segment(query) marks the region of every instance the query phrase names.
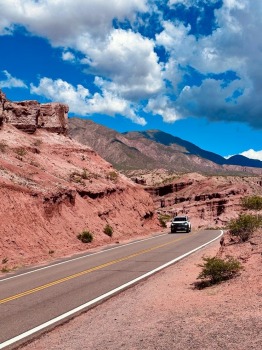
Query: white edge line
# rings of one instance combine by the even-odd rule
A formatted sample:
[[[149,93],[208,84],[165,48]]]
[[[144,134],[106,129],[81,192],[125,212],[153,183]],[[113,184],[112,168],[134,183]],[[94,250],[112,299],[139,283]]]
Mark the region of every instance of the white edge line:
[[[116,293],[121,291],[143,279],[144,279],[169,266],[202,248],[209,244],[213,242],[223,235],[223,231],[221,229],[219,236],[204,244],[182,255],[163,265],[162,265],[155,269],[143,275],[108,292],[100,296],[65,313],[30,330],[19,335],[4,342],[0,344],[0,349],[2,349],[33,334],[66,318],[76,313],[97,303],[104,299],[109,297]]]
[[[101,248],[101,250],[97,252],[86,254],[82,256],[74,258],[64,261],[50,265],[42,267],[43,268],[38,268],[34,270],[23,273],[13,276],[8,277],[0,280],[0,283],[5,281],[23,276],[33,273],[43,270],[51,268],[64,264],[74,261],[86,258],[94,255],[101,254],[108,251],[121,248],[121,247],[130,245],[156,238],[163,235],[167,234],[169,233],[165,233],[161,234],[161,233],[155,236],[143,239],[139,239],[135,241],[129,243],[123,244],[119,244],[118,246],[107,249],[103,249],[104,246],[97,247],[98,249]]]

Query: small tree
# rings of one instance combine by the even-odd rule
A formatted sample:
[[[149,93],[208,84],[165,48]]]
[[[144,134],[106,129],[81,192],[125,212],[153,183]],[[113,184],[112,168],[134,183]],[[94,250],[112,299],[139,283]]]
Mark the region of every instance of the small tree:
[[[204,262],[203,264],[199,264],[198,266],[202,267],[202,270],[197,278],[198,279],[204,280],[208,280],[206,285],[219,283],[220,282],[229,279],[233,277],[239,272],[242,267],[239,261],[233,258],[232,257],[226,260],[221,259],[216,257],[204,257],[202,258]]]

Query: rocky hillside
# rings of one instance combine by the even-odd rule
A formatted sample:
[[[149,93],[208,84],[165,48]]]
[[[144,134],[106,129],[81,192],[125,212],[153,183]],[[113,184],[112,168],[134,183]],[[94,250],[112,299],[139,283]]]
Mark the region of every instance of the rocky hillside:
[[[1,93],[0,108],[1,129],[0,133],[0,269],[5,269],[54,258],[82,251],[103,244],[109,244],[154,231],[160,230],[159,222],[154,214],[154,206],[151,196],[142,188],[118,172],[107,162],[91,149],[65,136],[67,132],[67,107],[59,104],[41,105],[27,101],[16,104],[6,100],[5,96]],[[82,243],[76,236],[84,230],[89,230],[93,235],[93,242],[89,244]],[[109,237],[104,232],[104,228],[108,223],[113,229],[113,236]]]
[[[146,190],[151,194],[154,199],[155,207],[157,212],[164,217],[168,217],[172,218],[175,215],[186,214],[191,217],[192,225],[195,229],[200,227],[225,228],[230,220],[237,217],[242,209],[240,203],[242,198],[246,196],[258,195],[262,196],[262,176],[221,176],[217,175],[211,176],[207,176],[197,173],[191,173],[180,175],[162,170],[158,170],[151,172],[141,171],[139,172],[135,171],[128,173],[134,182],[142,184]]]
[[[189,142],[160,131],[156,130],[141,132],[130,132],[122,134],[98,124],[90,120],[85,120],[77,118],[69,118],[69,132],[72,137],[78,141],[91,147],[115,167],[120,170],[125,172],[131,170],[139,170],[143,169],[152,170],[163,168],[175,172],[183,173],[186,172],[200,172],[204,174],[235,174],[242,175],[256,173],[261,174],[262,162],[254,160],[241,156],[232,157],[228,160],[214,153],[206,151]]]
[[[205,227],[225,227],[230,220],[236,217],[241,209],[240,199],[245,196],[258,194],[262,196],[262,169],[221,164],[226,160],[222,157],[213,153],[205,151],[190,143],[158,131],[136,132],[121,134],[89,120],[83,120],[76,118],[69,118],[69,131],[70,135],[80,141],[90,145],[105,158],[110,161],[136,183],[142,185],[153,198],[156,212],[166,218],[171,218],[177,214],[189,214],[194,228]]]

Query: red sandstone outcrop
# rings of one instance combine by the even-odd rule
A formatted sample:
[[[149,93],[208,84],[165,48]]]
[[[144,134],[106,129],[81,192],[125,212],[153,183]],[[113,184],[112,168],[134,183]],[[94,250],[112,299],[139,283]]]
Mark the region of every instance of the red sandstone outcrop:
[[[262,195],[261,176],[206,176],[195,173],[191,173],[182,175],[172,174],[168,172],[159,170],[152,173],[145,173],[135,177],[133,172],[132,177],[134,182],[143,184],[143,188],[151,194],[154,199],[156,211],[160,214],[172,216],[180,214],[186,214],[190,216],[194,228],[201,227],[225,227],[230,220],[237,217],[242,208],[240,204],[241,198],[252,195]]]
[[[82,145],[61,134],[51,133],[39,128],[32,136],[7,123],[2,126],[0,133],[0,268],[9,268],[42,261],[78,252],[104,244],[109,244],[154,232],[161,230],[159,223],[155,214],[153,201],[150,195],[139,186],[114,170],[112,166],[101,158],[90,148]],[[92,244],[83,244],[76,236],[84,230],[88,230],[92,233],[94,238]],[[104,228],[108,223],[113,229],[113,237],[108,237],[104,232]]]
[[[58,103],[40,104],[36,101],[10,102],[0,90],[0,120],[1,124],[0,137],[0,269],[7,269],[19,266],[38,262],[71,254],[104,244],[115,243],[122,240],[160,230],[159,222],[154,212],[154,204],[150,195],[142,188],[118,172],[90,148],[70,139],[64,135],[67,131],[67,118],[68,106]],[[77,235],[85,230],[90,231],[93,235],[93,242],[87,245],[78,240]],[[113,229],[113,237],[108,237],[103,231],[108,223]]]
[[[22,130],[28,133],[34,133],[38,128],[42,128],[52,132],[67,134],[68,128],[68,116],[67,116],[69,109],[67,105],[59,103],[53,103],[41,104],[37,101],[30,101],[12,102],[7,100],[5,95],[0,91],[0,125],[4,123],[8,123],[13,125],[17,128]]]

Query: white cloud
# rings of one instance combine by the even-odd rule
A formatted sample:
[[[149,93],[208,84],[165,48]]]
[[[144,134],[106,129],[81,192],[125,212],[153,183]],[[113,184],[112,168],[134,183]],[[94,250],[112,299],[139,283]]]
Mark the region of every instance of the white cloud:
[[[106,91],[102,91],[103,94],[95,93],[92,97],[88,89],[84,88],[81,84],[75,87],[67,82],[60,79],[54,80],[45,77],[40,80],[39,86],[35,86],[31,83],[31,93],[43,96],[52,101],[57,101],[68,104],[71,112],[80,115],[91,115],[96,113],[101,114],[105,114],[110,116],[114,116],[120,114],[138,124],[145,125],[145,120],[136,114],[133,106],[129,102],[113,93]]]
[[[191,33],[191,28],[178,21],[162,21],[163,31],[156,35],[155,41],[132,30],[114,29],[111,22],[115,19],[136,23],[136,29],[139,29],[139,22],[145,24],[141,18],[136,22],[138,11],[151,13],[156,7],[157,1],[137,0],[88,0],[40,0],[0,0],[0,35],[12,32],[16,24],[24,26],[30,33],[47,38],[53,46],[58,46],[64,49],[61,59],[79,64],[75,58],[73,52],[79,57],[84,56],[81,62],[87,72],[100,77],[96,81],[102,92],[87,99],[90,107],[87,112],[91,111],[91,102],[96,98],[101,109],[107,110],[113,115],[117,111],[122,110],[131,120],[136,120],[138,101],[149,100],[147,108],[154,113],[162,115],[165,121],[172,121],[189,116],[207,117],[211,120],[232,120],[247,123],[256,128],[262,128],[262,99],[262,72],[261,67],[262,57],[260,33],[262,29],[261,15],[262,11],[262,0],[223,0],[221,8],[215,10],[215,28],[209,36],[202,35],[197,38]],[[187,7],[193,6],[204,17],[203,5],[215,4],[218,0],[169,0],[169,6],[183,5]],[[207,78],[195,84],[183,80],[189,66]],[[239,79],[231,83],[220,80],[211,75],[224,73],[232,70]],[[168,62],[159,63],[154,45],[164,46],[169,56]],[[115,104],[110,112],[109,103],[110,97]],[[73,87],[77,97],[80,91]],[[183,90],[183,84],[190,87]],[[158,18],[162,19],[161,14],[157,13]],[[87,109],[85,101],[83,111]],[[167,92],[170,99],[164,96]],[[159,101],[159,107],[155,101]]]
[[[122,30],[118,30],[113,30],[108,37],[102,48],[94,46],[88,47],[87,52],[90,58],[90,69],[94,72],[111,79],[111,82],[104,82],[104,86],[106,85],[107,90],[120,93],[123,97],[131,99],[139,99],[148,97],[160,91],[163,86],[161,68],[157,61],[158,61],[157,55],[154,51],[154,41],[144,38],[140,34]],[[80,45],[82,53],[86,49]]]
[[[68,43],[72,43],[77,37],[83,33],[88,33],[94,37],[105,37],[111,28],[113,19],[116,18],[123,20],[127,18],[131,20],[135,19],[137,11],[145,12],[147,9],[146,0],[112,0],[108,1],[100,0],[54,0],[45,0],[41,1],[29,0],[0,0],[0,9],[1,17],[6,19],[4,24],[18,23],[23,25],[31,32],[47,38],[54,44],[64,46]]]
[[[250,150],[245,151],[239,154],[242,155],[251,159],[256,159],[262,161],[262,150],[260,151],[256,151],[252,149],[248,149]]]
[[[72,52],[68,51],[64,51],[62,54],[62,59],[65,61],[69,61],[74,62],[75,60],[75,56]]]
[[[225,0],[221,8],[215,11],[218,28],[207,36],[201,36],[196,40],[194,36],[189,34],[189,28],[180,23],[163,22],[164,30],[156,38],[157,44],[164,45],[171,57],[166,65],[166,72],[163,76],[172,83],[176,93],[179,85],[181,89],[182,78],[186,71],[186,67],[190,66],[203,75],[218,74],[233,71],[238,78],[233,82],[227,81],[227,84],[214,78],[202,81],[187,91],[182,90],[181,94],[178,98],[175,105],[184,117],[191,116],[207,117],[211,120],[233,120],[246,123],[256,128],[262,128],[262,101],[260,97],[262,93],[262,73],[261,66],[262,56],[260,34],[262,27],[261,17],[262,9],[262,2],[258,0]],[[169,4],[181,3],[192,6],[202,6],[200,1],[173,1]]]
[[[157,98],[149,100],[147,105],[145,109],[146,112],[151,113],[155,115],[159,115],[162,116],[164,121],[170,123],[174,122],[182,118],[178,111],[174,106],[174,105],[169,99],[167,96],[158,96]]]
[[[163,86],[161,74],[161,67],[158,63],[158,58],[154,50],[154,42],[138,33],[112,28],[113,19],[135,21],[138,11],[144,12],[148,9],[146,0],[112,0],[108,1],[100,0],[91,0],[87,1],[81,0],[58,0],[54,1],[48,0],[38,2],[31,0],[10,0],[7,5],[6,1],[0,0],[0,12],[11,23],[19,23],[23,25],[32,33],[48,38],[54,46],[61,46],[66,48],[61,59],[73,62],[75,58],[70,48],[80,52],[86,57],[80,61],[87,66],[86,72],[106,77],[106,80],[110,79],[112,84],[106,88],[112,92],[116,91],[122,94],[123,98],[136,99],[146,98],[160,91]]]
[[[0,82],[0,88],[27,88],[27,85],[21,80],[12,76],[8,71],[5,70],[1,72],[6,76],[6,79],[1,81]]]

